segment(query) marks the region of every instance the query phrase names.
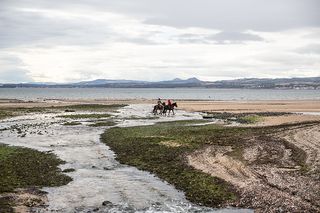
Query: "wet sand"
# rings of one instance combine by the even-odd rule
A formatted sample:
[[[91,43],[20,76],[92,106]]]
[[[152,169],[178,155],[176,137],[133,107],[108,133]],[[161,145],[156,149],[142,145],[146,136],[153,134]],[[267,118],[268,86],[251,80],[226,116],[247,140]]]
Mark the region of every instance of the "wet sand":
[[[172,100],[177,102],[180,110],[181,109],[192,112],[200,112],[204,111],[209,112],[238,112],[236,113],[245,112],[315,112],[320,112],[320,100],[301,100],[289,101],[285,100],[273,101],[215,101],[181,100]],[[0,99],[0,109],[4,107],[39,107],[58,106],[62,106],[76,104],[151,104],[156,103],[156,100],[140,99],[98,99],[100,100],[92,99],[63,100],[61,99],[50,99],[35,101],[23,101],[12,99]]]
[[[188,112],[219,112],[244,113],[265,112],[277,112],[298,113],[300,114],[295,114],[279,116],[273,116],[265,117],[254,125],[262,126],[277,125],[283,124],[316,121],[320,120],[320,100],[304,100],[288,101],[284,100],[274,101],[209,101],[187,100],[175,100],[178,104],[178,109],[187,111]],[[0,108],[21,107],[26,107],[30,108],[37,107],[41,107],[64,106],[78,104],[104,104],[108,105],[113,104],[152,104],[156,103],[156,100],[140,99],[107,99],[95,100],[97,99],[87,100],[82,99],[74,100],[50,99],[30,102],[11,99],[0,99]]]

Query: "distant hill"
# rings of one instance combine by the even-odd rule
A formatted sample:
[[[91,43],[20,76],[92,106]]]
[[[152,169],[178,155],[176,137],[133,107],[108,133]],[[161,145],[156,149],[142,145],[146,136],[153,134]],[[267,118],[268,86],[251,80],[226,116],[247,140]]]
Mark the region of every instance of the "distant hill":
[[[267,88],[276,89],[320,89],[320,77],[310,77],[308,78],[275,78],[277,79],[264,78],[258,79],[260,78],[248,78],[232,80],[228,80],[218,81],[212,83],[209,83],[208,87],[221,88],[246,88],[248,89],[253,88],[255,89],[260,88],[264,88],[269,89]]]
[[[55,83],[30,83],[8,84],[0,84],[0,88],[30,87],[41,88],[47,87],[48,88],[88,88],[93,87],[100,88],[98,87],[109,88],[181,88],[186,87],[219,88],[235,88],[258,89],[320,89],[320,77],[310,77],[308,78],[279,78],[275,79],[265,78],[248,78],[232,80],[226,80],[210,82],[211,81],[202,81],[196,78],[190,78],[185,80],[178,78],[171,80],[154,82],[146,81],[124,80],[98,79],[90,81],[85,81],[74,83],[67,83],[63,84]]]

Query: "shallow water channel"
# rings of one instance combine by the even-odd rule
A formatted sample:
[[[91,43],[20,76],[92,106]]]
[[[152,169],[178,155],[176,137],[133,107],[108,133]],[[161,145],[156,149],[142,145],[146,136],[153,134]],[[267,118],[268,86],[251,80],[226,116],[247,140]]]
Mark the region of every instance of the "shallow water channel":
[[[65,126],[61,124],[67,120],[56,116],[66,113],[55,113],[37,114],[38,113],[6,119],[0,122],[0,128],[5,128],[15,126],[21,128],[23,133],[9,130],[4,131],[0,131],[0,143],[31,148],[42,151],[49,151],[55,153],[58,157],[67,163],[61,166],[62,169],[72,168],[76,171],[68,173],[74,180],[65,186],[57,187],[43,188],[44,191],[48,192],[49,206],[45,209],[33,209],[37,212],[226,212],[252,212],[249,210],[231,209],[215,209],[194,205],[186,200],[183,193],[177,190],[171,185],[161,180],[148,172],[138,170],[138,169],[118,163],[115,159],[115,154],[104,144],[100,142],[100,134],[104,132],[107,127],[88,127],[88,120],[78,120],[83,124],[75,126]],[[163,117],[156,119],[141,119],[143,117],[150,116],[150,105],[131,105],[121,109],[114,115],[119,126],[123,127],[127,126],[148,125],[161,121],[200,119],[200,115],[196,113],[189,113],[179,110],[175,116]],[[140,118],[140,119],[125,119],[129,117]]]

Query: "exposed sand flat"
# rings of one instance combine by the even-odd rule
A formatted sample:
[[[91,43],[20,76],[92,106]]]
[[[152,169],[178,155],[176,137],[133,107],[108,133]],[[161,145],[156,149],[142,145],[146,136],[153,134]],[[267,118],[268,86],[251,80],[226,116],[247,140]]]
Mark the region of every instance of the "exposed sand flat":
[[[275,116],[264,117],[258,122],[253,124],[247,125],[245,126],[274,126],[284,124],[289,124],[307,122],[316,121],[320,121],[320,115],[299,114],[287,114],[289,115]]]
[[[227,111],[228,112],[267,112],[265,111],[272,112],[320,112],[320,100],[296,100],[294,101],[281,100],[277,101],[179,101],[179,107],[185,110],[190,111],[206,111],[223,112]]]
[[[208,101],[186,100],[172,100],[178,102],[178,108],[188,111],[198,111],[231,112],[276,112],[320,112],[320,100],[301,100],[289,101],[285,100],[273,101]],[[156,100],[140,99],[98,99],[100,100],[92,99],[84,99],[70,100],[54,99],[42,100],[31,102],[22,101],[13,99],[0,99],[0,107],[7,107],[11,106],[14,107],[18,106],[25,107],[34,107],[57,106],[75,104],[152,104],[152,103],[156,104]]]
[[[35,107],[42,107],[61,106],[65,106],[77,104],[104,104],[108,105],[115,104],[128,104],[153,103],[156,101],[148,100],[136,99],[110,100],[106,100],[84,99],[67,100],[59,99],[50,99],[35,101],[24,101],[13,99],[0,99],[0,109],[3,108],[14,107],[12,108],[19,107],[26,107],[30,108]]]

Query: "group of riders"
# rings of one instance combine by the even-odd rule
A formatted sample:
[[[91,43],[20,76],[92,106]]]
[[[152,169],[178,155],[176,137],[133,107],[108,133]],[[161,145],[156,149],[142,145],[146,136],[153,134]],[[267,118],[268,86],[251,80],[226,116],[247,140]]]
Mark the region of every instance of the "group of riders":
[[[160,98],[158,98],[157,105],[154,106],[153,112],[155,115],[158,114],[163,115],[167,115],[167,112],[169,116],[171,111],[174,116],[175,112],[174,114],[174,108],[177,107],[177,103],[176,102],[172,103],[172,102],[169,98],[167,101],[167,105],[164,101],[163,103]]]

